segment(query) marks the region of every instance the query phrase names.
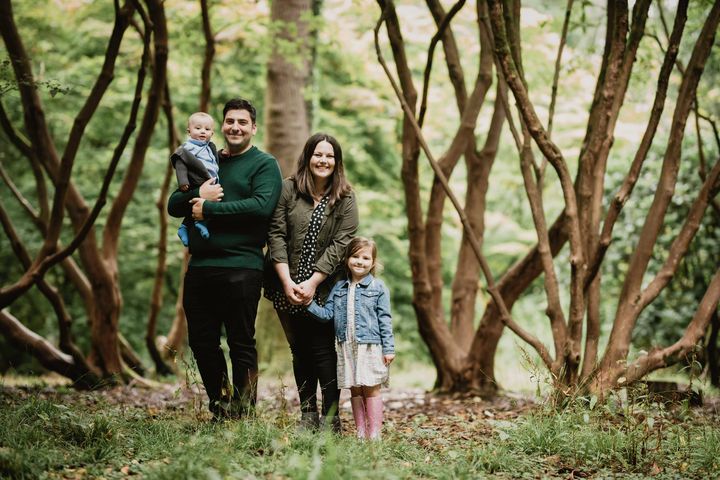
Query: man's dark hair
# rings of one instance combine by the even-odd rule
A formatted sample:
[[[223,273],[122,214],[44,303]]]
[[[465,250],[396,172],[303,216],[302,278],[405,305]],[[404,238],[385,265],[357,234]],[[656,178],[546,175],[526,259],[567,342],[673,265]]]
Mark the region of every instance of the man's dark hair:
[[[223,121],[228,111],[233,110],[245,110],[249,112],[253,124],[257,123],[256,122],[256,110],[254,106],[247,100],[240,98],[235,98],[228,101],[225,105],[223,109]]]

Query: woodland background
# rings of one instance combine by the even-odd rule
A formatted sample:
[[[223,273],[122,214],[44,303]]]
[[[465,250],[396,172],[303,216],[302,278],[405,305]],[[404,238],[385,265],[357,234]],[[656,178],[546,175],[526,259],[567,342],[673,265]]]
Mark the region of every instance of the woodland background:
[[[169,174],[167,154],[184,137],[185,117],[197,110],[208,110],[219,124],[223,101],[236,95],[251,99],[259,110],[257,145],[274,153],[288,174],[309,131],[328,131],[343,144],[347,173],[360,198],[361,234],[375,238],[392,298],[399,370],[435,372],[438,390],[493,395],[499,387],[530,389],[540,380],[561,390],[602,392],[675,362],[679,374],[718,383],[720,365],[717,352],[720,239],[720,211],[717,200],[720,145],[716,123],[720,110],[720,52],[716,40],[718,1],[654,2],[538,1],[476,2],[226,1],[104,2],[62,1],[2,2],[0,84],[2,109],[0,202],[5,235],[0,236],[0,301],[0,372],[36,375],[48,367],[88,386],[101,379],[116,382],[140,381],[187,365],[189,354],[174,362],[168,351],[183,351],[181,312],[176,311],[185,254],[162,207],[175,180]],[[272,376],[288,368],[288,352],[276,319],[265,303],[257,323],[262,371]],[[504,320],[481,269],[471,238],[426,158],[438,158],[450,190],[459,198],[488,267],[512,311]],[[379,30],[380,49],[422,128],[423,138],[414,130],[376,56],[373,31],[385,7],[386,21]],[[108,201],[79,245],[72,243],[98,199]],[[577,201],[578,238],[571,226],[560,228],[563,209]],[[522,266],[541,239],[555,255],[536,256],[534,273]],[[52,268],[41,263],[68,245],[79,248]],[[586,266],[603,284],[585,285],[587,272],[575,264],[583,243]],[[632,193],[622,210],[612,199],[629,181]],[[640,309],[634,300],[660,283]],[[513,119],[514,136],[503,111],[503,96]],[[527,196],[533,198],[541,214],[533,215]],[[603,224],[615,224],[601,243]],[[42,281],[27,272],[47,269]],[[601,221],[613,208],[617,219]]]

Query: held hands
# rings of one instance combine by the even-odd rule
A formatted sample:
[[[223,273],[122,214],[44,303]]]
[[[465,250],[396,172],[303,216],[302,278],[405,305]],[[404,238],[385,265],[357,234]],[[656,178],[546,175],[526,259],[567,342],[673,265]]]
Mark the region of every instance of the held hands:
[[[283,289],[286,296],[289,302],[293,305],[303,305],[302,292],[300,286],[290,279],[289,281],[283,283]]]
[[[203,211],[203,205],[206,200],[213,201],[221,201],[224,195],[222,186],[216,183],[216,178],[210,178],[201,185],[199,189],[199,198],[197,197],[190,200],[192,207],[192,218],[195,220],[204,220]]]
[[[386,367],[390,365],[393,361],[395,357],[395,354],[387,354],[383,355],[383,361]]]
[[[312,301],[315,294],[316,289],[317,285],[310,280],[306,280],[297,285],[299,289],[299,296],[303,305],[309,305]]]

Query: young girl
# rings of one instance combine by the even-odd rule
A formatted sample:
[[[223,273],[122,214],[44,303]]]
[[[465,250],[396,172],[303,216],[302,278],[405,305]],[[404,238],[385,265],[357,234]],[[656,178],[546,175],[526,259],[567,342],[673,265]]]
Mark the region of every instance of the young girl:
[[[349,388],[351,392],[351,404],[358,438],[379,439],[383,416],[383,401],[379,391],[381,386],[388,386],[389,374],[388,367],[395,357],[391,317],[389,293],[382,280],[374,278],[376,263],[376,242],[363,237],[355,237],[347,246],[344,263],[348,278],[335,284],[324,306],[319,306],[314,300],[308,307],[309,312],[322,321],[334,320],[336,347],[338,358],[337,366],[338,388]]]

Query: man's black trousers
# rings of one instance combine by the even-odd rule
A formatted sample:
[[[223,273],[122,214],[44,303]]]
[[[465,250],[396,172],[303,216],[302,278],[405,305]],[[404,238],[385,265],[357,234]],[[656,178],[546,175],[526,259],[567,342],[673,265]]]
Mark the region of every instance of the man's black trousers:
[[[255,323],[262,282],[262,272],[258,270],[235,268],[203,267],[189,267],[185,277],[183,304],[188,324],[188,339],[210,402],[210,409],[215,415],[220,414],[220,402],[224,400],[223,389],[227,384],[228,374],[226,360],[220,347],[221,327],[225,328],[231,363],[233,384],[232,395],[233,403],[241,405],[241,412],[255,406],[258,364],[255,340]]]

